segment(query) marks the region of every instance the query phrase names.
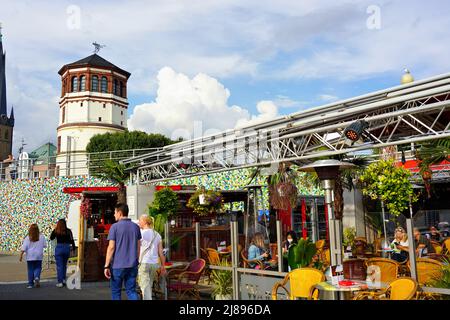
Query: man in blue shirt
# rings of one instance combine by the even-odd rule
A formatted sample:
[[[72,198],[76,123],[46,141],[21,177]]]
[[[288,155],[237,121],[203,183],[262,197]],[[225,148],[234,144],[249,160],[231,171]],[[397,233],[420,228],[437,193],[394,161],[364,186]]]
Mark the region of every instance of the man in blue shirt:
[[[125,284],[126,293],[129,300],[138,300],[139,297],[136,291],[136,280],[138,272],[138,258],[140,254],[140,244],[141,234],[139,226],[133,222],[128,217],[129,210],[127,204],[117,204],[115,208],[115,212],[114,216],[117,222],[111,226],[108,237],[109,242],[104,269],[104,274],[111,282],[112,300],[121,300],[121,295],[122,285]]]

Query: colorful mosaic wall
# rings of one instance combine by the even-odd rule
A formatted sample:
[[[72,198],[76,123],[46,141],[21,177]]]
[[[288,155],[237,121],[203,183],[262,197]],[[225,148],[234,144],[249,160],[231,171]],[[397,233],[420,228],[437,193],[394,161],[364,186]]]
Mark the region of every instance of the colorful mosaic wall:
[[[228,190],[237,190],[241,189],[249,184],[254,185],[263,185],[262,191],[263,195],[262,200],[259,204],[259,208],[263,208],[268,209],[268,189],[266,185],[266,177],[262,176],[258,176],[252,181],[250,181],[252,170],[250,169],[241,169],[237,170],[223,172],[174,180],[164,183],[167,185],[192,185],[203,186],[207,189]],[[299,194],[304,195],[322,195],[323,193],[319,187],[315,186],[305,173],[299,172],[299,179],[300,183],[296,184],[299,190]],[[243,204],[242,206],[239,210],[243,210]]]
[[[82,176],[76,177],[57,177],[27,180],[17,180],[9,182],[0,182],[0,251],[14,251],[19,250],[23,239],[27,234],[28,228],[30,224],[35,223],[39,225],[41,231],[47,238],[58,219],[66,217],[70,203],[73,199],[71,195],[62,193],[63,187],[104,186],[112,185],[108,182],[93,178],[89,178]]]

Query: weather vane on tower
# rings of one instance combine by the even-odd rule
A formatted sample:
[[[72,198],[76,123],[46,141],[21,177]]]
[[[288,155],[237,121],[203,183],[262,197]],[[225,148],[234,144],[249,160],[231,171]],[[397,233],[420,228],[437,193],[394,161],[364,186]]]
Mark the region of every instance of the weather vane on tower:
[[[96,42],[93,42],[92,44],[94,47],[94,53],[97,54],[102,48],[106,47],[106,45],[102,45]]]

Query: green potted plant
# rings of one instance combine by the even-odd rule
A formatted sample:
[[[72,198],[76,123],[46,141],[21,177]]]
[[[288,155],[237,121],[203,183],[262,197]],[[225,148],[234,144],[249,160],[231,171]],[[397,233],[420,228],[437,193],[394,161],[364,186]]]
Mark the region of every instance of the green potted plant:
[[[187,207],[193,209],[193,212],[199,216],[208,216],[208,215],[221,213],[223,206],[223,198],[220,192],[212,190],[205,190],[204,188],[200,188],[191,196],[187,204]]]
[[[311,265],[313,261],[313,257],[315,256],[317,250],[315,244],[311,242],[308,238],[306,239],[302,238],[298,240],[297,244],[292,245],[289,249],[288,254],[288,263],[291,269],[303,268]]]
[[[232,286],[232,271],[214,269],[211,273],[211,279],[213,283],[214,288],[212,292],[212,297],[216,300],[231,300],[233,291]],[[230,265],[226,259],[223,259],[216,265],[219,266],[229,267]]]
[[[352,253],[354,249],[355,246],[356,230],[354,227],[347,227],[349,228],[344,228],[343,236],[343,241],[344,249],[346,253]]]
[[[450,289],[450,258],[446,258],[443,262],[443,265],[440,273],[433,276],[432,279],[425,285],[428,286],[437,288]],[[441,299],[446,300],[450,300],[450,296],[448,295],[441,295]]]

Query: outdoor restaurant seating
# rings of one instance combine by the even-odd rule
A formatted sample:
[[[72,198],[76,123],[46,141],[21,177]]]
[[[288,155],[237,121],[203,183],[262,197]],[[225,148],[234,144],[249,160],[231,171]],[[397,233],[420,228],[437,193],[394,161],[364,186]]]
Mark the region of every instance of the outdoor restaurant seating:
[[[325,243],[326,243],[324,239],[322,239],[315,242],[317,252],[315,252],[319,255],[321,254],[324,249],[325,245]]]
[[[282,281],[275,284],[272,289],[272,299],[277,301],[278,297],[278,291],[281,287],[285,291],[289,299],[292,300],[300,298],[311,300],[318,300],[318,292],[314,292],[314,286],[319,283],[325,281],[325,274],[319,270],[314,268],[300,268],[292,271],[288,273]],[[289,290],[285,287],[288,282],[291,290]]]
[[[217,250],[212,248],[207,248],[206,250],[209,264],[214,265],[215,265],[219,264],[220,260],[220,258],[219,254]]]
[[[243,263],[243,267],[246,268],[250,268],[250,264],[254,264],[259,265],[259,266],[262,271],[265,267],[263,262],[259,260],[248,260],[248,252],[246,249],[241,251],[241,258]]]
[[[168,283],[167,287],[169,291],[173,291],[177,292],[177,298],[178,300],[182,299],[185,295],[190,294],[193,298],[200,299],[200,293],[198,289],[198,283],[205,269],[206,263],[205,259],[196,259],[189,263],[189,265],[183,269],[173,269],[168,272],[167,277]]]
[[[388,288],[375,291],[361,291],[355,295],[354,300],[364,300],[368,299],[379,300],[412,300],[416,297],[418,289],[418,283],[412,278],[405,277],[403,278],[399,278],[395,280],[390,283]]]
[[[399,272],[399,263],[393,260],[384,258],[371,258],[366,261],[366,266],[368,267],[372,265],[379,267],[380,271],[381,277],[380,281],[382,282],[389,283],[397,279]]]
[[[442,253],[448,255],[450,255],[450,238],[448,238],[444,240],[442,244],[443,244],[443,249]]]
[[[373,242],[373,255],[376,256],[381,257],[382,244],[384,241],[384,237],[380,237],[382,238],[375,238]]]
[[[354,240],[355,248],[355,252],[357,256],[364,256],[368,246],[366,238],[362,237],[356,237]]]
[[[441,254],[443,250],[443,247],[438,241],[430,240],[431,244],[433,247],[436,254]]]
[[[432,259],[426,258],[417,258],[416,261],[417,276],[419,285],[424,286],[430,283],[430,281],[436,278],[440,278],[442,276],[442,272],[443,264],[440,262]],[[436,295],[432,293],[418,292],[417,298],[430,299],[435,299]]]

